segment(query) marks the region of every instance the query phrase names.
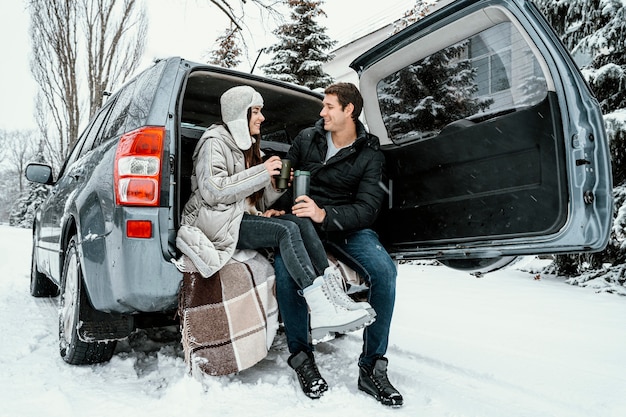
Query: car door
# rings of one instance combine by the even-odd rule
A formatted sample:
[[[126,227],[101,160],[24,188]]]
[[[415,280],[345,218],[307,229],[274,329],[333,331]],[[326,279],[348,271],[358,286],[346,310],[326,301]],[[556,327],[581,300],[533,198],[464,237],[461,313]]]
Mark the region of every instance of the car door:
[[[82,159],[85,153],[90,150],[102,123],[106,115],[106,111],[101,111],[88,126],[76,142],[67,159],[56,183],[52,188],[48,197],[42,205],[40,220],[41,234],[39,244],[40,262],[44,265],[44,269],[56,279],[60,277],[62,265],[60,255],[63,249],[62,244],[63,228],[67,222],[71,205],[68,201],[72,199],[90,174],[90,169]]]
[[[529,0],[459,0],[441,9],[400,32],[361,55],[350,66],[358,72],[368,129],[379,137],[387,162],[389,198],[379,218],[377,229],[390,252],[397,258],[436,258],[462,262],[483,258],[493,259],[528,254],[598,251],[606,246],[612,219],[612,188],[609,149],[599,106],[570,56],[546,21]]]

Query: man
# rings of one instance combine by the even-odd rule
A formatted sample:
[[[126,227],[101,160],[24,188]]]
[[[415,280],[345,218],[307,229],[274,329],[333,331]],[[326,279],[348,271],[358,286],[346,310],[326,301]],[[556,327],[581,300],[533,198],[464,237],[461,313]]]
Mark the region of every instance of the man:
[[[378,138],[367,133],[363,124],[358,120],[364,101],[355,85],[348,83],[337,83],[326,88],[319,121],[313,127],[305,129],[296,137],[286,157],[292,162],[293,169],[311,171],[310,194],[300,197],[291,208],[291,193],[287,193],[278,201],[278,207],[288,209],[298,217],[311,219],[327,249],[357,272],[369,283],[368,300],[377,315],[374,323],[365,328],[363,336],[363,349],[359,359],[358,388],[372,396],[385,405],[396,407],[403,405],[403,398],[387,379],[387,360],[384,356],[388,346],[389,331],[395,299],[396,266],[379,241],[376,233],[371,229],[386,195],[384,183],[384,155],[380,152]],[[319,398],[328,387],[316,366],[308,330],[308,316],[306,303],[289,277],[281,257],[277,254],[275,261],[277,297],[291,355],[287,363],[295,370],[304,393],[311,398]]]

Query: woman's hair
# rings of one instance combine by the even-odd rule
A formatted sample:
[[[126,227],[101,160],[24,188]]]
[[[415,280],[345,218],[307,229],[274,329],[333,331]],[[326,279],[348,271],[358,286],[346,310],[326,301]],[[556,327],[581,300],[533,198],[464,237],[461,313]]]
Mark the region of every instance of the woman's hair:
[[[243,152],[247,168],[263,163],[260,147],[261,143],[261,134],[253,135],[254,140],[250,148],[244,151]],[[264,188],[252,194],[249,198],[251,204],[254,205],[262,198],[264,192]],[[248,124],[251,118],[251,108],[248,108],[247,115]]]

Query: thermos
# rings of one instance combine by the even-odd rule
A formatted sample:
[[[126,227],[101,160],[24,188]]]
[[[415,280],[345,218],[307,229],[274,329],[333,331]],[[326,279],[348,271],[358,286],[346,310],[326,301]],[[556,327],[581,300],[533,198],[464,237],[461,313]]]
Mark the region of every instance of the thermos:
[[[310,172],[308,171],[296,170],[294,173],[294,204],[295,204],[299,196],[305,195],[309,195],[310,181]]]

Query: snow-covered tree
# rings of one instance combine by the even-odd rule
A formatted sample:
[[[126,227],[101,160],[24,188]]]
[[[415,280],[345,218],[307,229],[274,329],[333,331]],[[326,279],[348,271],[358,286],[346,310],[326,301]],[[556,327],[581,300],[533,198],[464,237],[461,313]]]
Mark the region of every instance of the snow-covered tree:
[[[291,10],[290,21],[280,26],[273,32],[278,38],[278,43],[266,49],[267,53],[274,54],[270,62],[262,66],[264,73],[272,78],[305,86],[312,89],[325,87],[333,81],[331,76],[324,72],[322,66],[331,59],[332,55],[327,52],[336,43],[325,34],[326,28],[315,22],[318,17],[327,15],[321,8],[322,0],[285,0]]]
[[[626,108],[626,80],[625,76],[626,64],[626,4],[621,0],[534,0],[536,4],[559,35],[563,42],[580,64],[590,85],[600,101],[603,112],[608,113],[620,108]]]
[[[494,100],[476,97],[478,86],[475,81],[476,71],[471,62],[466,56],[469,41],[464,41],[439,51],[381,80],[378,90],[381,108],[390,135],[397,139],[401,139],[400,132],[409,136],[439,131],[451,122],[465,118],[487,108]],[[395,22],[392,34],[398,32],[429,14],[438,0],[417,0],[414,6],[405,12],[402,18]]]
[[[406,11],[400,19],[393,23],[393,32],[391,33],[396,33],[421,19],[430,13],[436,4],[440,0],[417,0],[412,8]]]
[[[586,79],[600,102],[610,142],[613,170],[614,187],[615,215],[612,231],[607,249],[599,254],[570,257],[557,257],[557,269],[571,274],[583,274],[573,281],[578,284],[586,283],[598,279],[615,281],[618,285],[624,285],[626,278],[626,201],[626,171],[624,158],[626,152],[626,3],[622,0],[534,0],[534,2],[557,32],[580,66]],[[612,267],[606,270],[588,272],[603,263],[611,263]]]
[[[25,180],[24,175],[27,162],[44,162],[43,141],[39,141],[39,146],[35,146],[35,139],[34,132],[26,131],[16,131],[15,136],[16,140],[13,141],[13,149],[11,153],[12,168],[8,170],[8,174],[13,174],[7,182],[7,188],[11,193],[5,201],[6,205],[3,210],[5,216],[8,212],[9,223],[11,226],[27,228],[32,227],[34,216],[37,208],[47,196],[49,191],[48,186],[36,183],[32,183]]]
[[[217,40],[218,47],[210,52],[210,55],[208,63],[220,66],[226,68],[233,68],[241,63],[240,57],[243,52],[239,46],[240,39],[239,38],[241,30],[230,26]]]
[[[489,106],[493,100],[474,97],[479,88],[474,80],[476,72],[469,59],[462,59],[462,55],[467,48],[467,40],[437,52],[382,80],[379,86],[380,106],[391,136],[401,139],[396,133],[403,132],[409,135],[414,135],[418,132],[437,132],[450,123],[475,114]]]

